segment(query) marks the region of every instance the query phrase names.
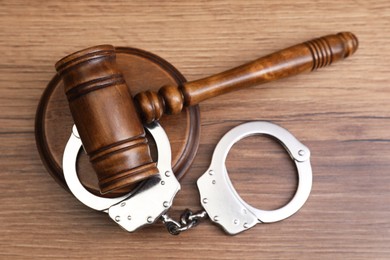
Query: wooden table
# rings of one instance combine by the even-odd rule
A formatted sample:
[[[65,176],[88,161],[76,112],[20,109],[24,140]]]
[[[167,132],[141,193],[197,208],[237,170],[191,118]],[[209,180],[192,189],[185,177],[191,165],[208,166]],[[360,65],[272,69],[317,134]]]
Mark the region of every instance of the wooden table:
[[[390,2],[382,0],[372,1],[233,1],[84,1],[12,1],[0,2],[0,167],[1,171],[0,188],[0,259],[58,259],[62,258],[113,259],[390,259],[390,82],[389,78],[390,30]],[[36,149],[34,137],[34,120],[37,104],[46,85],[55,72],[53,65],[61,57],[76,50],[101,43],[137,47],[157,54],[173,64],[190,80],[210,75],[299,42],[339,31],[352,31],[360,39],[360,49],[351,58],[316,72],[229,94],[201,103],[202,131],[199,152],[189,173],[182,181],[182,190],[177,197],[171,213],[176,218],[185,208],[200,209],[195,181],[208,167],[214,147],[225,132],[244,121],[268,120],[287,128],[312,150],[313,187],[309,200],[297,214],[279,223],[259,225],[248,231],[233,237],[227,235],[208,220],[192,230],[177,236],[170,236],[162,226],[157,224],[131,234],[122,230],[105,215],[85,207],[53,181],[42,164]],[[228,157],[228,167],[232,180],[241,196],[254,206],[269,209],[277,208],[287,202],[294,193],[297,183],[294,167],[283,148],[264,137],[250,137],[234,146]]]

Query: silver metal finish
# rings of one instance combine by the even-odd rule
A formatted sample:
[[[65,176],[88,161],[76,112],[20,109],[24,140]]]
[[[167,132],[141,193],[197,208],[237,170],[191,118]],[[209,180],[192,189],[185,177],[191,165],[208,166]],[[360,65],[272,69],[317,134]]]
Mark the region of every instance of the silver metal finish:
[[[157,168],[160,170],[158,175],[145,181],[134,193],[130,193],[124,196],[116,198],[104,198],[96,196],[88,192],[82,185],[77,177],[76,166],[77,155],[79,150],[82,145],[77,133],[77,130],[74,126],[73,132],[66,146],[63,157],[63,166],[65,179],[71,191],[77,199],[89,207],[101,211],[108,212],[109,216],[118,224],[127,231],[131,232],[147,224],[152,224],[158,219],[169,209],[176,194],[180,189],[180,185],[176,178],[172,173],[171,164],[171,150],[168,138],[164,130],[157,122],[146,127],[156,141],[158,157]]]
[[[94,195],[86,190],[79,181],[76,170],[77,155],[82,145],[76,127],[73,127],[72,134],[66,146],[63,157],[63,166],[65,179],[73,195],[87,206],[97,210],[107,212],[114,221],[127,231],[131,232],[145,225],[154,223],[158,219],[162,220],[170,233],[176,235],[195,226],[208,215],[212,221],[222,226],[226,232],[233,235],[250,228],[259,223],[268,223],[282,220],[292,215],[302,207],[309,195],[312,183],[312,173],[310,163],[310,150],[286,130],[274,124],[262,121],[245,123],[228,132],[220,141],[215,149],[210,167],[198,180],[197,184],[201,195],[200,201],[206,211],[194,213],[189,210],[184,211],[179,222],[174,221],[166,214],[176,194],[180,189],[180,185],[173,173],[171,167],[171,151],[168,138],[160,125],[156,123],[146,127],[155,140],[157,145],[159,174],[142,183],[136,191],[117,198],[104,198]],[[228,176],[225,164],[226,157],[233,144],[244,138],[256,134],[263,134],[272,136],[282,143],[296,164],[299,179],[298,188],[292,200],[285,206],[276,210],[268,211],[254,208],[242,200],[234,188]]]
[[[186,231],[196,226],[200,223],[200,221],[206,218],[207,216],[207,212],[203,210],[195,213],[188,209],[186,209],[182,214],[179,222],[176,221],[171,218],[166,214],[162,215],[160,219],[166,227],[169,233],[173,235],[178,235],[182,232]]]
[[[312,172],[310,162],[310,153],[309,149],[297,140],[291,133],[277,125],[263,121],[256,121],[243,124],[232,129],[222,138],[215,149],[210,167],[197,181],[198,188],[201,196],[200,201],[212,221],[221,225],[226,232],[232,235],[239,233],[254,226],[258,223],[269,223],[279,221],[292,215],[298,211],[303,205],[309,196],[312,184]],[[257,134],[261,134],[273,136],[287,149],[297,168],[299,180],[297,190],[293,198],[287,205],[275,210],[265,210],[257,209],[249,205],[242,199],[234,188],[228,175],[225,163],[228,152],[234,144],[243,138]]]
[[[107,211],[110,206],[120,202],[131,195],[131,193],[120,197],[114,198],[105,198],[97,196],[89,192],[81,183],[78,177],[76,168],[77,156],[82,145],[76,126],[73,126],[71,135],[68,141],[64,151],[63,158],[63,170],[65,179],[68,186],[70,190],[77,199],[84,204],[89,207],[96,210],[101,211]]]
[[[123,207],[117,204],[110,207],[108,211],[109,215],[113,220],[116,216],[120,216],[125,221],[120,221],[118,224],[127,231],[131,232],[146,224],[152,224],[171,207],[174,198],[176,194],[180,189],[180,185],[174,174],[165,174],[168,172],[172,173],[171,164],[171,150],[169,140],[165,132],[161,126],[156,123],[146,127],[156,141],[158,157],[157,167],[159,170],[159,175],[155,177],[148,179],[142,187],[132,196],[128,199],[125,199],[126,205]],[[126,218],[129,214],[132,216],[130,221]]]

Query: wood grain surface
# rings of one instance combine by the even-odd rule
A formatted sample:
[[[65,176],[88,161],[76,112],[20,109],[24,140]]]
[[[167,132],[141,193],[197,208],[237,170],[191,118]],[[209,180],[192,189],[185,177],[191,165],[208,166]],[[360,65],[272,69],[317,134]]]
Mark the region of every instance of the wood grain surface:
[[[369,1],[310,1],[306,0],[284,1],[24,1],[0,1],[0,195],[0,259],[291,259],[390,259],[390,101],[389,77],[390,31],[390,2],[385,0]],[[348,59],[316,72],[243,90],[201,103],[202,132],[198,154],[190,171],[182,180],[182,188],[170,212],[176,218],[185,208],[200,209],[195,181],[208,167],[214,147],[225,132],[243,122],[254,120],[269,120],[286,128],[312,150],[313,188],[309,200],[297,214],[281,222],[259,225],[244,233],[231,237],[207,220],[196,228],[178,236],[170,236],[162,226],[157,224],[131,234],[122,230],[104,214],[86,208],[54,181],[41,163],[34,141],[34,118],[39,99],[45,87],[55,72],[54,63],[64,55],[79,49],[103,43],[141,48],[161,56],[179,69],[190,81],[213,74],[300,42],[339,31],[352,31],[360,39],[360,46],[356,54]],[[257,207],[270,209],[280,207],[291,198],[297,183],[294,167],[283,148],[264,137],[250,137],[236,144],[229,154],[227,165],[234,185],[245,200]]]

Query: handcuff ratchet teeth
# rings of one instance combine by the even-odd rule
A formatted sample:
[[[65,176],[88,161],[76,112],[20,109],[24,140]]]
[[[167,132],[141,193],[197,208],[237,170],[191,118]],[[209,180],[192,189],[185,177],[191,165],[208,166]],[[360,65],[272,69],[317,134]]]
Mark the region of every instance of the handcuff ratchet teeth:
[[[171,150],[169,140],[164,130],[157,122],[144,127],[150,132],[156,143],[158,156],[157,168],[160,170],[158,176],[146,180],[133,192],[117,198],[103,198],[90,193],[81,183],[77,175],[76,166],[78,152],[82,146],[76,127],[74,126],[63,155],[63,168],[65,179],[70,190],[77,199],[90,208],[108,213],[110,217],[125,230],[132,232],[145,225],[154,223],[159,219],[164,223],[171,234],[176,235],[195,226],[208,215],[213,222],[219,224],[229,234],[233,235],[249,229],[258,223],[269,223],[279,221],[292,215],[302,207],[310,193],[312,182],[312,173],[310,163],[310,150],[297,140],[291,133],[277,125],[263,121],[257,121],[242,124],[229,131],[220,141],[215,149],[210,167],[197,181],[198,188],[201,196],[201,204],[205,210],[194,213],[187,209],[182,215],[179,222],[170,218],[167,214],[175,196],[180,189],[180,185],[172,171],[171,164]],[[225,163],[228,152],[234,144],[243,138],[257,134],[262,134],[272,136],[284,146],[294,161],[298,171],[299,182],[297,190],[291,201],[286,205],[278,209],[269,211],[254,208],[248,204],[238,195],[229,178]]]

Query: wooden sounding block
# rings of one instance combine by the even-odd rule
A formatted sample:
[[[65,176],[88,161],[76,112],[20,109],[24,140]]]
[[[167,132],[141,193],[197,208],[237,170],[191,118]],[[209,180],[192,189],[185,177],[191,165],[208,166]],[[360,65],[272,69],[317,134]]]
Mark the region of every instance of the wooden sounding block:
[[[36,136],[37,146],[42,160],[51,176],[64,188],[68,190],[64,177],[62,167],[62,156],[72,128],[74,121],[70,112],[68,101],[64,91],[63,79],[56,73],[43,93],[36,115]],[[115,47],[117,65],[123,76],[132,95],[147,90],[157,90],[164,84],[176,85],[182,85],[186,80],[182,74],[171,64],[159,57],[151,53],[138,49],[126,47]],[[178,114],[161,118],[160,123],[165,130],[170,140],[172,152],[172,165],[174,173],[178,179],[182,178],[188,170],[195,156],[199,144],[200,126],[199,106],[192,106]],[[117,190],[101,195],[97,177],[95,172],[90,163],[87,155],[81,150],[77,163],[78,176],[84,187],[94,194],[106,197],[114,197],[122,195],[133,187],[128,187],[124,190]],[[147,134],[148,141],[153,161],[157,161],[157,153],[153,138]]]

